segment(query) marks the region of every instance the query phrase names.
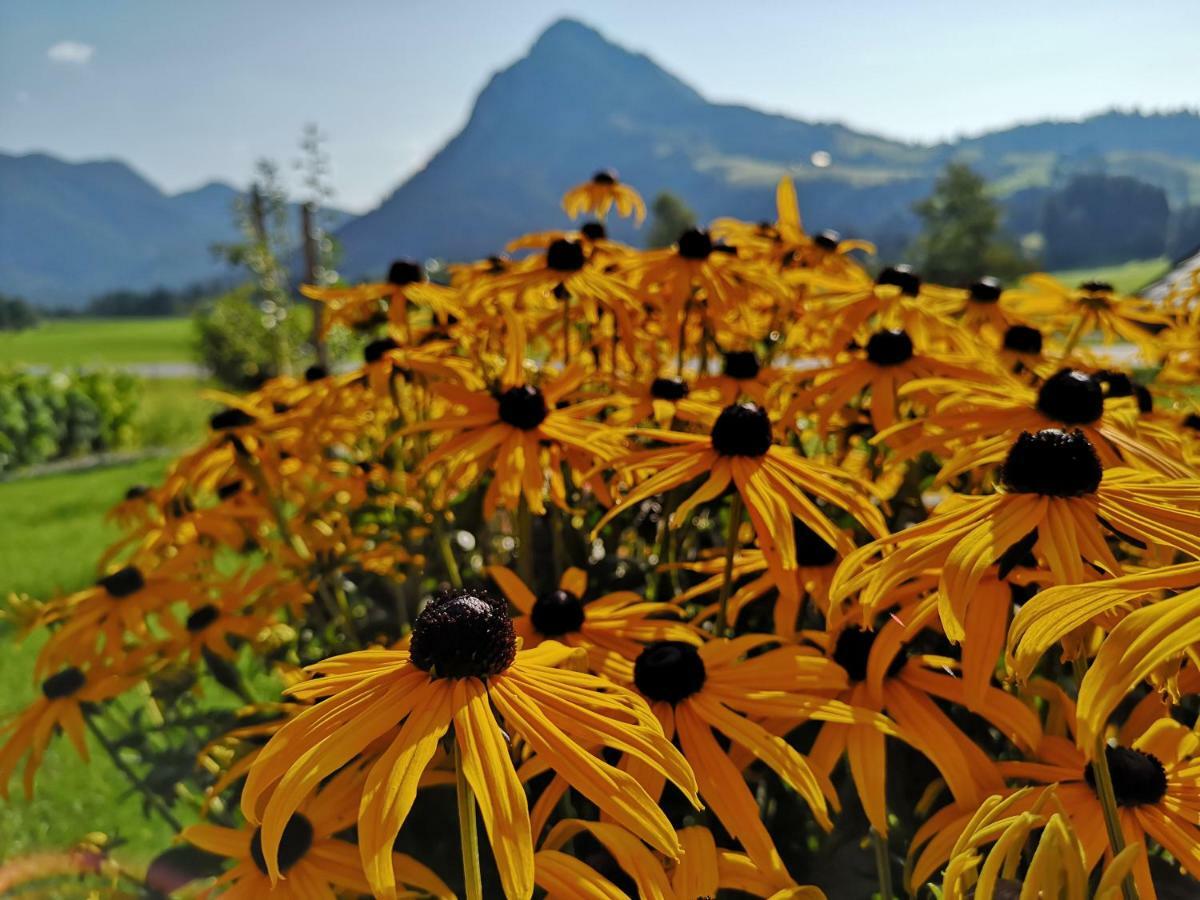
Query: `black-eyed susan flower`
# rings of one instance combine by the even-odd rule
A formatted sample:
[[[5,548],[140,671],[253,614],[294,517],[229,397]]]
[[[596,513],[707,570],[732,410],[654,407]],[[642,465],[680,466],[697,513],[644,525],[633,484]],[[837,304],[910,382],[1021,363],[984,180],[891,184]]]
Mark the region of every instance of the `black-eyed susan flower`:
[[[698,422],[710,416],[710,408],[719,402],[720,396],[716,390],[694,387],[689,380],[680,376],[661,375],[650,379],[620,379],[614,385],[615,393],[610,399],[617,408],[609,419],[615,424],[641,425],[650,422],[663,429],[669,428],[677,420],[681,422]]]
[[[419,472],[428,472],[436,467],[443,469],[441,503],[449,501],[448,490],[458,491],[490,473],[491,480],[484,499],[485,514],[491,516],[497,507],[515,511],[523,497],[531,511],[542,515],[548,484],[554,501],[564,507],[568,506],[561,477],[554,477],[548,451],[558,448],[561,455],[574,450],[591,463],[616,457],[621,445],[621,433],[599,423],[588,421],[560,402],[578,388],[586,374],[582,367],[573,367],[539,386],[524,379],[519,360],[510,359],[495,392],[471,391],[451,382],[436,382],[430,390],[463,413],[434,418],[408,426],[407,433],[428,431],[445,437],[421,463]]]
[[[670,856],[682,851],[665,815],[632,777],[592,755],[588,748],[598,743],[630,754],[695,799],[695,782],[686,762],[662,735],[656,719],[637,696],[593,675],[554,668],[576,652],[554,641],[520,652],[505,603],[484,592],[452,591],[433,597],[416,621],[409,650],[373,650],[338,656],[310,668],[319,677],[290,689],[301,700],[325,699],[287,722],[261,752],[250,771],[240,802],[245,817],[262,826],[262,846],[272,884],[280,877],[279,850],[290,817],[321,780],[342,767],[376,739],[398,728],[395,738],[367,771],[358,817],[358,837],[368,883],[377,895],[394,896],[395,882],[390,861],[392,845],[410,810],[419,779],[451,725],[466,779],[476,794],[507,896],[529,898],[533,889],[533,851],[527,802],[497,718],[571,784],[615,821]]]
[[[279,838],[273,876],[264,852],[262,828],[247,825],[237,829],[202,822],[185,828],[180,837],[198,848],[235,861],[214,883],[223,897],[251,899],[265,897],[281,900],[330,900],[348,891],[361,896],[372,891],[357,847],[340,836],[354,825],[363,774],[347,768],[324,784],[316,793],[309,794],[289,817]],[[393,885],[403,885],[406,896],[431,896],[444,900],[451,900],[454,894],[432,870],[407,854],[391,853],[381,863],[390,869]]]
[[[118,665],[93,664],[80,666],[66,665],[44,678],[40,686],[40,694],[31,704],[0,727],[0,797],[7,799],[9,781],[21,759],[27,755],[23,782],[26,798],[32,798],[35,775],[50,741],[60,728],[65,733],[82,760],[89,760],[84,705],[113,699],[139,683],[143,679],[138,670],[142,655],[133,653]]]
[[[1013,378],[995,378],[989,381],[938,378],[915,381],[900,391],[900,396],[917,391],[930,394],[930,411],[918,420],[899,422],[873,439],[907,459],[925,451],[933,451],[945,459],[938,477],[939,485],[966,472],[1000,462],[1019,434],[1047,429],[1080,429],[1099,455],[1104,467],[1131,465],[1177,478],[1194,476],[1193,470],[1138,435],[1137,424],[1114,414],[1113,404],[1107,404],[1102,383],[1086,372],[1066,367],[1054,373],[1034,389]]]
[[[633,676],[636,689],[650,702],[667,735],[676,737],[696,776],[700,795],[757,866],[769,872],[784,872],[782,862],[739,769],[718,742],[716,731],[764,762],[806,801],[817,821],[828,830],[832,825],[827,808],[838,803],[828,780],[814,772],[805,758],[783,739],[756,722],[760,717],[789,717],[797,720],[814,719],[888,730],[887,719],[829,698],[846,687],[845,672],[824,657],[793,645],[763,650],[778,641],[767,635],[748,635],[729,640],[721,638],[699,646],[670,640],[649,645],[637,657]],[[663,784],[662,776],[646,771],[658,794]]]
[[[648,601],[634,591],[618,591],[587,599],[588,577],[584,570],[572,566],[564,573],[556,589],[537,595],[509,568],[491,565],[485,571],[520,614],[514,618],[514,629],[524,648],[531,649],[545,640],[556,640],[568,646],[582,648],[587,654],[589,671],[627,685],[633,678],[633,661],[646,643],[663,640],[699,643],[701,639],[694,629],[680,620],[680,608],[669,603]]]
[[[783,417],[784,421],[794,421],[800,414],[806,414],[817,422],[823,432],[829,429],[832,417],[842,414],[846,406],[866,395],[870,402],[864,402],[874,428],[881,431],[892,426],[901,413],[897,391],[905,384],[918,378],[943,378],[961,381],[985,381],[992,374],[972,357],[920,353],[916,351],[911,337],[901,329],[882,329],[872,334],[863,348],[849,352],[843,362],[841,355],[830,366],[804,371],[797,376],[810,385],[796,393]]]
[[[596,172],[590,180],[577,185],[566,192],[561,201],[566,214],[574,219],[584,213],[591,213],[603,219],[614,206],[621,217],[634,216],[638,225],[645,219],[646,211],[645,205],[639,193],[631,187],[620,182],[612,170],[602,170]]]
[[[1022,315],[1050,317],[1062,326],[1070,328],[1064,355],[1068,355],[1080,336],[1098,328],[1107,344],[1120,338],[1141,345],[1150,344],[1153,338],[1150,328],[1160,328],[1169,324],[1171,319],[1155,309],[1149,301],[1117,293],[1110,283],[1099,281],[1085,281],[1075,289],[1068,288],[1052,276],[1042,273],[1025,276],[1021,289],[1012,292],[1016,308]]]
[[[951,495],[922,523],[850,552],[838,571],[830,594],[838,601],[856,592],[863,607],[872,611],[887,599],[890,591],[929,566],[942,566],[937,596],[943,628],[952,642],[963,640],[966,608],[985,571],[1018,543],[1034,535],[1028,549],[1041,556],[1057,584],[1077,584],[1085,581],[1085,565],[1116,575],[1124,571],[1105,537],[1166,546],[1200,559],[1200,481],[1168,482],[1125,468],[1103,470],[1095,450],[1082,431],[1065,432],[1048,428],[1035,434],[1023,433],[1010,449],[1001,471],[1002,492],[981,496]]]
[[[850,513],[871,532],[878,535],[887,529],[878,510],[871,502],[868,486],[831,467],[802,458],[792,449],[774,443],[771,422],[765,410],[753,403],[730,405],[712,418],[709,435],[645,429],[637,433],[669,445],[663,448],[632,452],[612,462],[619,475],[643,478],[597,523],[596,530],[624,511],[643,500],[706,475],[708,479],[673,511],[671,521],[676,524],[686,521],[695,505],[716,499],[732,484],[743,500],[769,568],[780,583],[798,568],[792,519],[797,518],[839,552],[848,552],[853,544],[847,534],[833,525],[810,497],[815,496]]]
[[[1169,718],[1158,718],[1139,733],[1123,733],[1121,743],[1103,745],[1115,797],[1117,815],[1126,847],[1139,847],[1132,869],[1138,897],[1152,900],[1157,896],[1148,865],[1152,840],[1163,848],[1194,878],[1200,878],[1200,802],[1197,790],[1200,773],[1200,739],[1192,729]],[[1037,784],[1056,784],[1056,797],[1082,847],[1086,872],[1093,871],[1111,848],[1091,754],[1079,751],[1070,739],[1047,735],[1031,761],[1006,761],[999,764],[1006,776]],[[974,809],[970,806],[947,807],[931,818],[914,839],[914,848],[921,848],[913,870],[913,883],[920,883],[945,862],[958,836],[973,817]],[[1037,793],[1024,793],[1008,805],[1009,814],[1025,813],[1036,804]],[[1068,708],[1068,729],[1075,718],[1069,700],[1063,701]]]
[[[321,336],[325,337],[333,326],[339,324],[354,328],[372,324],[390,322],[401,334],[408,335],[410,326],[410,306],[426,307],[439,320],[444,322],[450,316],[462,317],[463,312],[457,292],[450,288],[429,282],[424,267],[419,263],[403,259],[392,261],[385,281],[351,286],[336,286],[302,285],[300,291],[305,297],[325,303],[321,323]]]

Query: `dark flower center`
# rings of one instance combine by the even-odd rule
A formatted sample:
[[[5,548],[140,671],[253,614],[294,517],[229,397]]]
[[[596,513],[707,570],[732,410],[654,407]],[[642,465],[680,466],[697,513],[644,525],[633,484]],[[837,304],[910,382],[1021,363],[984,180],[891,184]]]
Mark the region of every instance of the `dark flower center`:
[[[1183,419],[1183,426],[1191,430],[1200,431],[1200,414],[1195,413],[1191,413]]]
[[[678,376],[669,378],[655,378],[651,384],[650,393],[652,398],[671,401],[678,401],[688,396],[690,389],[686,381]]]
[[[1149,389],[1142,385],[1135,384],[1133,388],[1139,412],[1143,414],[1152,412],[1153,408],[1153,397]]]
[[[237,480],[221,485],[217,489],[217,495],[219,499],[224,500],[237,495],[243,488],[243,480]]]
[[[1040,331],[1034,327],[1022,325],[1015,325],[1008,328],[1004,335],[1003,344],[1004,348],[1013,352],[1038,355],[1042,352],[1043,344],[1043,337]]]
[[[487,591],[459,589],[440,593],[431,598],[417,618],[413,630],[410,648],[412,663],[436,677],[456,678],[473,677],[484,678],[501,674],[512,664],[516,653],[516,639],[507,604]]]
[[[280,873],[286,873],[304,857],[311,847],[314,834],[310,820],[298,813],[294,813],[285,826],[279,843],[277,863]],[[262,847],[261,828],[257,828],[252,838],[250,848],[251,857],[257,867],[264,875],[269,873]]]
[[[49,700],[62,699],[73,695],[85,685],[86,677],[81,670],[73,666],[66,668],[44,680],[41,687],[44,696]]]
[[[1131,378],[1124,372],[1109,370],[1102,370],[1091,376],[1102,385],[1106,397],[1128,397],[1134,394],[1135,387]]]
[[[888,266],[881,271],[876,280],[876,285],[893,285],[899,287],[902,294],[912,297],[918,296],[921,285],[921,279],[909,265]]]
[[[1114,289],[1112,284],[1107,282],[1101,281],[1090,280],[1082,282],[1079,286],[1079,289],[1090,293],[1112,293]]]
[[[1113,784],[1116,803],[1124,807],[1155,804],[1165,796],[1167,789],[1167,778],[1164,766],[1157,757],[1131,748],[1106,746],[1105,753]],[[1085,769],[1085,779],[1092,788],[1096,789],[1095,772],[1090,762]]]
[[[505,423],[522,430],[532,430],[538,427],[546,418],[548,411],[543,394],[538,388],[530,385],[510,388],[497,396],[499,407],[499,417]]]
[[[592,183],[600,185],[613,185],[618,182],[615,176],[610,170],[600,170],[595,173],[592,178]]]
[[[836,250],[841,240],[841,234],[835,230],[827,229],[818,233],[814,239],[814,244],[821,249],[831,252]]]
[[[390,265],[387,278],[388,283],[395,285],[403,285],[423,282],[426,277],[422,266],[414,262],[405,260],[395,260]]]
[[[1065,424],[1090,424],[1102,417],[1104,395],[1100,383],[1086,373],[1070,369],[1062,369],[1047,379],[1038,391],[1037,409],[1050,418]]]
[[[547,637],[555,637],[578,631],[585,620],[584,608],[579,597],[560,588],[537,597],[530,615],[532,624],[539,633]]]
[[[837,551],[807,525],[798,519],[793,519],[793,529],[798,565],[808,567],[822,567],[830,565],[837,559]]]
[[[128,488],[124,496],[125,500],[129,501],[143,498],[150,492],[150,488],[146,485],[135,485]]]
[[[189,615],[185,624],[186,629],[192,633],[199,633],[215,622],[220,617],[220,610],[215,605],[207,604],[198,608]]]
[[[1002,467],[1001,475],[1003,482],[1009,490],[1019,493],[1034,493],[1047,496],[1076,497],[1096,492],[1104,473],[1098,455],[1087,437],[1078,429],[1069,433],[1055,429],[1046,429],[1034,434],[1023,432],[1010,450]]]
[[[756,404],[750,402],[728,406],[720,413],[711,430],[712,447],[718,453],[725,456],[761,457],[766,454],[772,443],[771,424],[767,413]]]
[[[913,355],[913,344],[911,339],[904,330],[887,329],[878,331],[871,335],[867,343],[867,356],[869,361],[879,366],[892,366],[899,365],[911,359]]]
[[[710,236],[707,232],[692,228],[682,233],[677,242],[679,256],[687,259],[698,260],[704,260],[713,252],[714,246]]]
[[[736,380],[751,380],[757,377],[760,371],[760,363],[754,351],[730,351],[723,354],[723,373],[727,376]]]
[[[229,430],[251,425],[256,422],[256,418],[240,408],[228,408],[211,416],[209,421],[210,427],[213,431]]]
[[[871,650],[879,632],[866,630],[855,626],[843,628],[839,635],[834,649],[833,658],[847,673],[852,682],[862,682],[866,679]],[[904,654],[900,653],[893,659],[887,671],[888,677],[894,677],[903,667],[907,660]]]
[[[561,272],[575,272],[580,270],[584,267],[585,257],[583,247],[579,242],[562,239],[557,239],[551,243],[547,251],[546,264],[549,269]]]
[[[305,381],[311,383],[324,379],[329,375],[328,370],[323,366],[315,364],[306,368],[304,375]]]
[[[971,284],[969,288],[969,296],[972,301],[982,303],[994,303],[999,300],[1002,292],[1001,284],[997,278],[986,276]]]
[[[364,347],[363,354],[365,362],[370,363],[374,363],[379,361],[390,351],[398,349],[400,345],[391,337],[384,337],[371,342]]]
[[[136,566],[127,566],[98,580],[97,584],[104,589],[112,598],[119,599],[132,595],[145,587],[144,577]]]
[[[635,661],[634,680],[639,691],[649,699],[675,704],[700,691],[706,680],[706,669],[696,647],[687,643],[676,641],[658,641],[646,646]]]
[[[606,228],[602,223],[595,221],[589,221],[582,226],[580,230],[582,235],[589,240],[595,241],[605,239],[607,235]]]

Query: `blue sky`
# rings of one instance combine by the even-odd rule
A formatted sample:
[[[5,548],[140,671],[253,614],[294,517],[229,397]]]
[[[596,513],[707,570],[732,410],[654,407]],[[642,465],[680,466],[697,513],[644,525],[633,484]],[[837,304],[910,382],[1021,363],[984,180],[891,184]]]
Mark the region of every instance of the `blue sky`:
[[[474,97],[491,73],[522,55],[544,27],[563,14],[581,18],[621,45],[645,52],[713,100],[745,103],[802,118],[843,121],[855,127],[907,140],[932,141],[1039,118],[1073,118],[1116,105],[1150,110],[1200,105],[1200,70],[1195,66],[1196,8],[1194,0],[1131,2],[1048,0],[995,3],[861,0],[857,2],[561,2],[383,2],[379,0],[207,0],[188,3],[157,0],[0,0],[0,150],[44,150],[73,160],[120,156],[168,191],[190,188],[215,178],[244,184],[257,156],[292,160],[303,123],[315,120],[328,135],[339,204],[356,211],[371,208],[463,125]]]

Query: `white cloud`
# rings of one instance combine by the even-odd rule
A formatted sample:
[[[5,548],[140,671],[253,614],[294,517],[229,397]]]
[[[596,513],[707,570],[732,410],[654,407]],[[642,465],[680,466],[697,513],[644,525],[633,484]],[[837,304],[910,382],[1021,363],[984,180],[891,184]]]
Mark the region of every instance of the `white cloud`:
[[[56,43],[47,49],[47,58],[54,63],[69,65],[86,65],[92,58],[95,52],[95,46],[73,40],[65,40]]]

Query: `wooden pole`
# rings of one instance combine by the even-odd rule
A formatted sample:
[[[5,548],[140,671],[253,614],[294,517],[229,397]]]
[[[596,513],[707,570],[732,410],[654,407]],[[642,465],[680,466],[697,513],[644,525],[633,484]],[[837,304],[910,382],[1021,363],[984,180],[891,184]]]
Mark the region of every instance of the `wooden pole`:
[[[303,281],[308,284],[318,284],[319,254],[317,229],[315,222],[315,204],[310,201],[300,205],[304,269]],[[329,358],[327,346],[322,335],[323,313],[324,306],[320,301],[311,300],[313,316],[311,341],[316,351],[318,364],[328,372],[329,366]]]

